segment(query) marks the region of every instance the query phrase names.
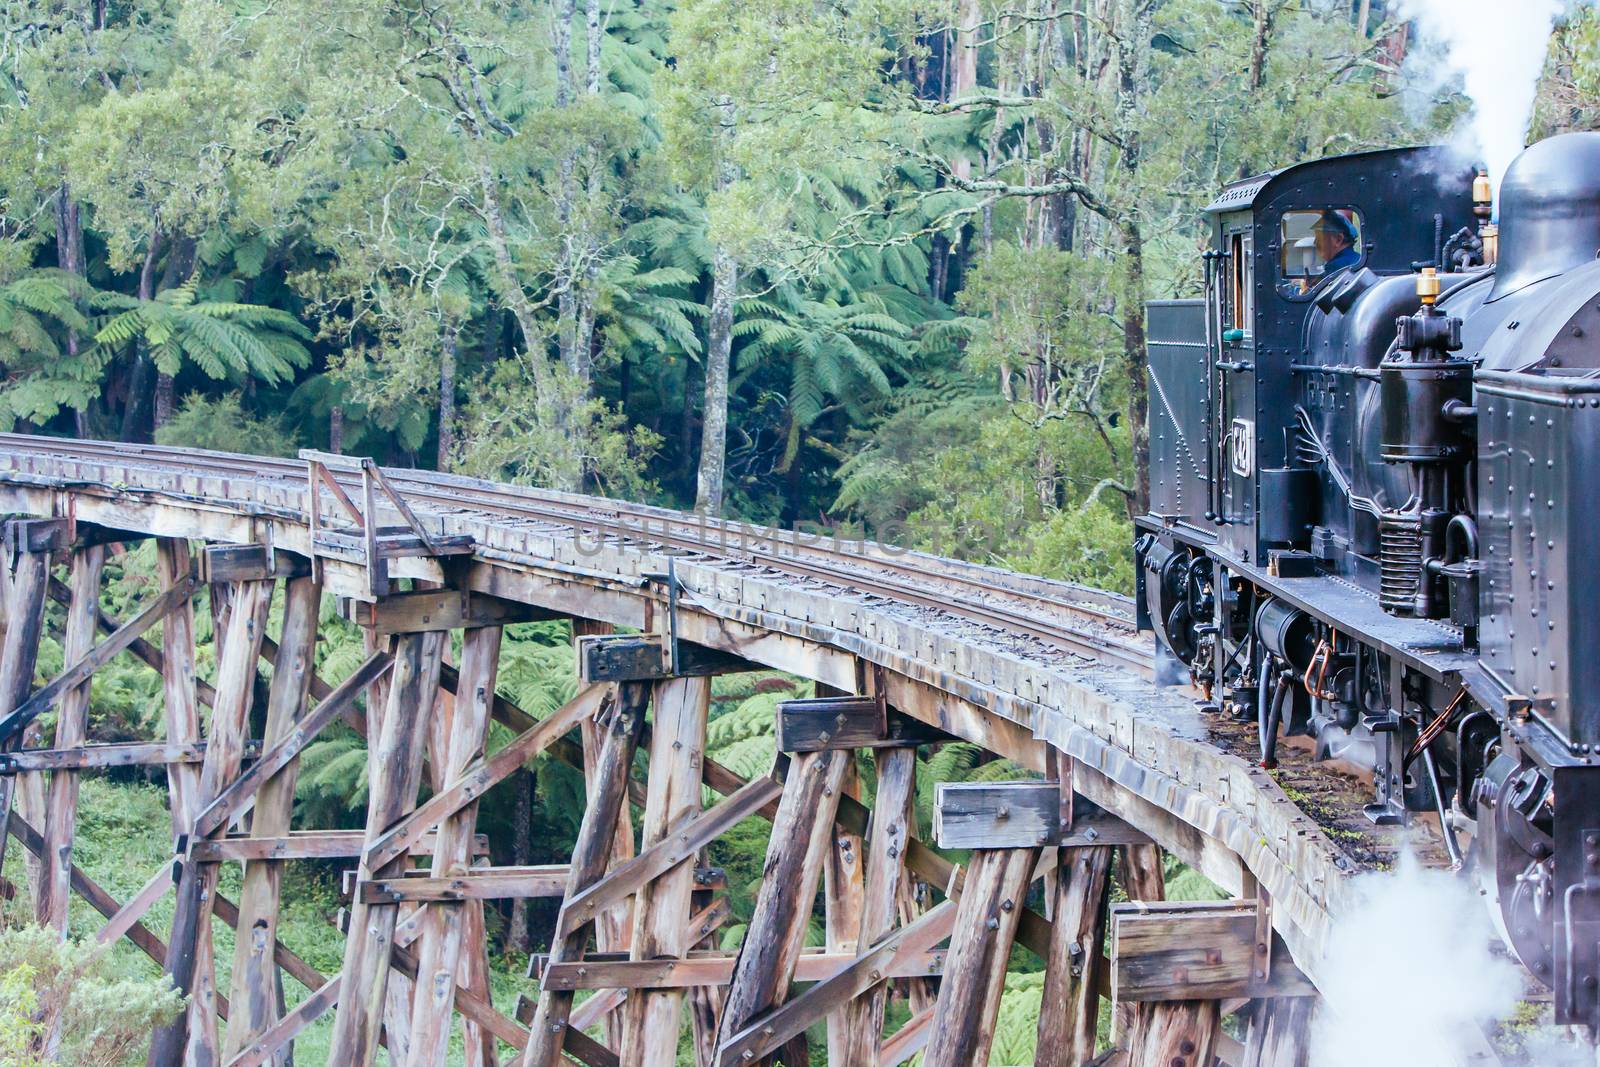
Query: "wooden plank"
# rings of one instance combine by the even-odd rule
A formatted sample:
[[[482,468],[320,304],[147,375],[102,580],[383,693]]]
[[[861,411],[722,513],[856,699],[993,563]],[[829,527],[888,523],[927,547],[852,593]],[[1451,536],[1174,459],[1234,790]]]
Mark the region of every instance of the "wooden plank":
[[[169,1025],[156,1030],[150,1046],[149,1067],[174,1063],[179,1055],[191,1050],[214,1061],[220,1057],[215,1005],[220,995],[216,983],[211,922],[219,872],[215,864],[184,863],[177,880],[175,908],[166,970],[173,987],[190,997],[189,1010]],[[245,582],[230,589],[230,617],[218,659],[216,695],[197,794],[201,806],[219,794],[238,774],[243,760],[243,743],[253,701],[256,667],[273,592],[272,582]],[[187,582],[181,581],[172,592],[182,589],[187,598]]]
[[[275,549],[265,544],[246,544],[242,545],[206,545],[200,554],[197,569],[199,581],[211,584],[305,577],[311,573],[311,560],[304,556]]]
[[[465,868],[460,874],[440,877],[405,877],[373,880],[359,884],[359,898],[370,903],[398,903],[403,901],[442,903],[518,898],[563,897],[569,874],[569,865],[561,865],[494,868]]]
[[[755,1018],[782,1004],[787,997],[815,897],[824,854],[830,845],[846,769],[853,760],[852,753],[825,751],[798,755],[791,763],[774,821],[757,898],[729,991],[719,1033],[719,1062],[727,1062],[725,1053],[730,1037],[743,1031]]]
[[[203,743],[178,745],[156,742],[128,742],[122,743],[87,744],[70,748],[30,749],[0,754],[0,774],[8,774],[51,771],[79,771],[87,769],[107,769],[132,766],[150,766],[176,764],[199,764],[203,759],[205,747]],[[252,742],[246,749],[247,756],[259,751],[259,742]]]
[[[52,775],[49,787],[39,890],[35,911],[37,922],[54,927],[64,938],[67,932],[71,859],[76,825],[79,778],[74,770],[61,770]],[[84,658],[94,646],[101,579],[106,550],[100,545],[74,551],[70,564],[71,605],[67,614],[64,639],[64,659],[74,663]],[[86,679],[62,693],[54,747],[63,750],[79,749],[87,740],[90,682]]]
[[[743,1028],[726,1034],[718,1050],[718,1067],[731,1067],[760,1061],[815,1023],[888,977],[920,972],[917,964],[930,958],[932,946],[950,936],[957,919],[957,904],[946,901],[861,954],[848,959],[832,973],[786,1003],[749,1020]]]
[[[368,851],[365,856],[372,857],[372,845],[414,810],[421,781],[427,717],[437,691],[444,635],[439,633],[407,634],[395,639],[388,699],[378,732],[378,743],[369,747]],[[398,909],[394,905],[354,903],[343,968],[344,984],[330,1040],[329,1062],[371,1067],[378,1045],[381,1012],[387,989]],[[376,864],[364,857],[361,867],[363,878],[387,876],[397,869],[391,860]]]
[[[383,635],[398,633],[464,629],[488,626],[499,627],[516,623],[564,618],[560,614],[529,605],[463,589],[418,590],[392,594],[378,601],[345,601],[341,603],[341,614],[349,621]]]
[[[69,524],[71,520],[64,518],[16,518],[6,520],[3,533],[5,555],[8,559],[27,554],[49,554],[67,548],[70,542]]]
[[[666,840],[682,846],[681,830],[701,812],[701,772],[710,699],[709,677],[673,677],[654,686],[654,712],[645,810],[641,824],[641,847],[647,851]],[[685,956],[693,942],[687,927],[694,884],[694,847],[677,863],[637,888],[630,953],[635,961]],[[683,998],[680,989],[662,989],[631,993],[624,1004],[618,1053],[626,1062],[644,1067],[671,1067],[675,1063]]]
[[[636,892],[641,886],[692,859],[703,848],[775,800],[783,791],[783,785],[770,777],[762,776],[752,780],[713,807],[697,813],[671,835],[648,847],[637,857],[625,863],[588,888],[569,897],[558,921],[557,936],[566,936],[595,918],[602,910]]]
[[[288,832],[287,818],[269,817],[262,833],[254,832],[260,824],[260,792],[281,806],[281,788],[269,788],[288,774],[291,785],[297,759],[306,746],[353,705],[365,689],[392,668],[392,656],[382,651],[373,653],[307,716],[280,724],[276,735],[269,715],[267,749],[251,767],[236,779],[196,817],[192,833],[194,839],[211,837],[231,824],[253,801],[258,813],[251,836],[275,837]],[[286,664],[274,671],[274,683],[280,674],[292,680],[294,688],[280,699],[286,702],[301,693],[300,706],[304,707],[304,696],[309,690],[309,651],[289,657],[280,656],[279,662]],[[288,584],[309,583],[311,579],[295,579]],[[305,668],[296,672],[286,661]]]
[[[189,858],[195,862],[270,860],[327,860],[362,856],[365,848],[365,832],[361,830],[328,830],[324,831],[296,831],[274,837],[233,836],[195,841],[189,844]],[[408,855],[419,856],[431,854],[434,836],[430,830],[414,844]],[[488,854],[488,840],[481,834],[474,838],[474,855]]]
[[[644,725],[650,687],[639,683],[625,683],[617,687],[616,701],[607,701],[602,715],[603,739],[590,785],[589,799],[572,855],[568,897],[574,896],[602,877],[611,856],[619,812],[626,803],[628,775]],[[541,987],[539,1001],[521,1067],[557,1067],[566,1035],[580,1032],[568,1025],[572,1001],[571,993]],[[582,930],[555,938],[550,955],[558,963],[581,958],[585,940]]]
[[[906,848],[915,817],[913,809],[916,785],[916,751],[909,748],[887,748],[876,751],[876,794],[866,860],[860,942],[862,948],[881,942],[894,928],[897,911],[896,902],[904,874]],[[878,1064],[889,986],[877,982],[866,994],[851,1002],[845,1012],[845,1035],[837,1062],[874,1067]]]
[[[960,1067],[988,1063],[1005,975],[1027,888],[1039,856],[1038,849],[988,849],[976,852],[961,895],[946,971],[941,984],[924,1061],[926,1067]]]
[[[580,678],[586,684],[627,681],[662,681],[675,676],[700,676],[753,670],[753,665],[739,657],[690,642],[680,641],[678,645],[678,663],[668,666],[667,638],[660,635],[643,634],[639,635],[591,635],[580,637],[576,641]]]
[[[1038,1024],[1035,1061],[1038,1067],[1076,1067],[1093,1058],[1099,1020],[1099,984],[1106,976],[1101,964],[1105,908],[1112,851],[1107,845],[1059,850],[1053,887],[1052,930]]]
[[[777,749],[786,752],[815,751],[828,748],[846,749],[914,746],[951,740],[950,734],[892,710],[887,711],[887,730],[884,726],[885,709],[874,696],[831,696],[789,700],[779,702],[776,714]]]
[[[1275,957],[1270,973],[1262,975],[1255,949],[1257,902],[1236,900],[1195,902],[1139,902],[1117,905],[1111,909],[1112,984],[1117,1000],[1135,1002],[1274,996],[1315,996],[1314,986],[1294,965],[1280,939],[1274,938]]]
[[[1150,838],[1121,820],[1080,800],[1068,829],[1063,830],[1060,818],[1062,803],[1058,784],[1044,781],[940,783],[935,787],[934,834],[941,849],[1009,848],[1055,846],[1146,844]]]
[[[1117,862],[1118,879],[1124,891],[1131,900],[1146,902],[1157,902],[1165,899],[1165,884],[1161,848],[1152,845],[1122,847],[1119,851]],[[1138,1030],[1159,1007],[1153,1003],[1128,1002],[1117,1000],[1113,1014],[1111,1042],[1114,1046],[1127,1047]]]
[[[319,582],[309,577],[295,577],[285,583],[283,617],[276,667],[269,687],[263,739],[268,748],[266,756],[238,778],[196,819],[193,834],[204,837],[223,829],[230,820],[230,797],[254,796],[251,837],[273,837],[289,832],[297,770],[295,758],[305,741],[295,746],[295,735],[315,734],[316,726],[296,730],[304,717],[314,668],[322,590]],[[223,1056],[227,1059],[254,1042],[276,1022],[278,1014],[277,936],[281,861],[259,860],[245,863],[239,905],[239,926],[246,934],[236,938],[230,992],[235,1009],[223,1036]],[[337,714],[338,691],[315,710],[327,722]],[[314,990],[325,982],[320,974],[307,987]],[[359,692],[360,682],[350,692]]]
[[[185,576],[173,587],[165,590],[131,620],[102,642],[75,659],[57,676],[0,719],[0,741],[20,736],[26,727],[66,692],[86,683],[97,670],[130,646],[134,640],[192,595],[196,583]]]
[[[377,837],[371,845],[365,861],[369,868],[376,870],[403,854],[425,833],[447,816],[476,801],[481,795],[532,759],[585,718],[597,714],[609,690],[603,685],[591,685],[580,691],[573,699],[542,722],[538,722],[504,747],[466,771],[455,785],[431,798]]]
[[[738,953],[714,951],[691,951],[687,957],[633,960],[616,953],[588,953],[580,960],[561,963],[539,962],[549,957],[536,957],[532,975],[552,988],[572,991],[595,989],[685,989],[697,986],[727,986],[733,978]],[[857,971],[848,983],[853,989],[858,982],[862,989],[886,979],[943,974],[949,954],[940,948],[919,947],[912,952],[887,941],[867,948],[862,953],[809,950],[798,956],[793,981],[800,983],[828,981],[861,963],[862,959],[875,952],[877,962]],[[838,994],[838,987],[828,995],[829,1012],[855,994]],[[944,923],[938,940],[948,936],[955,916],[952,910]],[[798,1003],[798,997],[777,1010],[783,1011]],[[774,1046],[783,1042],[789,1034],[772,1042]]]
[[[466,914],[456,901],[467,899],[451,887],[449,896],[441,896],[424,910],[418,961],[418,980],[411,1021],[412,1040],[407,1063],[414,1067],[443,1067],[446,1060],[464,942]],[[498,669],[503,631],[499,626],[483,626],[464,633],[460,678],[448,745],[438,777],[447,790],[462,780],[484,749]],[[478,804],[470,801],[439,823],[429,882],[480,880],[463,878],[468,866]],[[552,896],[559,893],[564,876],[548,879]],[[525,882],[518,890],[534,887]]]

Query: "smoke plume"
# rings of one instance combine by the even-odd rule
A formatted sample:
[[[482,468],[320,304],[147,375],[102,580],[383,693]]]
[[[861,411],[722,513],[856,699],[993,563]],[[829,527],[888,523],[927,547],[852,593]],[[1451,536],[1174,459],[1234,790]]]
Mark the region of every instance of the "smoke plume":
[[[1491,952],[1494,937],[1482,899],[1463,879],[1444,871],[1427,869],[1407,853],[1394,871],[1366,876],[1355,885],[1358,901],[1334,932],[1318,982],[1323,1001],[1313,1024],[1311,1067],[1455,1067],[1472,1061],[1482,1026],[1510,1015],[1523,989],[1517,965]]]
[[[1443,73],[1458,75],[1473,109],[1465,135],[1471,149],[1486,163],[1497,193],[1505,170],[1525,145],[1537,89],[1554,21],[1568,5],[1560,0],[1398,0],[1398,16],[1415,20],[1421,35],[1429,46],[1429,60],[1443,65]]]

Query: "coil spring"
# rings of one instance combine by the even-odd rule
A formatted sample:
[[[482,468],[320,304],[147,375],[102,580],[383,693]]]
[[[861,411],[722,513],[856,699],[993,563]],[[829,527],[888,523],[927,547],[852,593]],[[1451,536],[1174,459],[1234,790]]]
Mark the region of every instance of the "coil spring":
[[[1380,552],[1380,603],[1385,610],[1401,614],[1414,613],[1423,573],[1422,535],[1420,515],[1387,511],[1379,518]]]

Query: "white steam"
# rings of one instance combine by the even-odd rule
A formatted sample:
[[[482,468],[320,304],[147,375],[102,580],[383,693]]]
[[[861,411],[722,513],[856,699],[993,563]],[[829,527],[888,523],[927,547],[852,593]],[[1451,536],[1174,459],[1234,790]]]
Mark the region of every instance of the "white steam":
[[[1357,899],[1334,932],[1318,981],[1323,1001],[1313,1023],[1311,1067],[1452,1067],[1471,1062],[1484,1024],[1507,1017],[1514,1009],[1524,986],[1516,964],[1491,952],[1494,937],[1481,896],[1456,874],[1426,868],[1406,854],[1394,872],[1366,875],[1353,886]]]
[[[1553,22],[1567,6],[1566,0],[1398,0],[1398,16],[1415,20],[1429,48],[1429,58],[1460,78],[1463,90],[1474,106],[1465,140],[1488,167],[1497,195],[1504,172],[1525,144]]]

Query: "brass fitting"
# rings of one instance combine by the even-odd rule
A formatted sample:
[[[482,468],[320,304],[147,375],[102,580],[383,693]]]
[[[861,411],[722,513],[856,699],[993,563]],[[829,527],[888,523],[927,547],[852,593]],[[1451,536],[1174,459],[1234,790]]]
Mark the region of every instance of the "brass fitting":
[[[1475,213],[1481,218],[1487,219],[1492,214],[1493,194],[1493,186],[1486,171],[1480,169],[1473,180],[1472,189],[1472,195]]]
[[[1430,306],[1436,302],[1441,290],[1440,282],[1436,269],[1432,267],[1424,268],[1417,277],[1416,286],[1417,294],[1423,305]]]

